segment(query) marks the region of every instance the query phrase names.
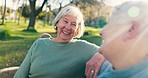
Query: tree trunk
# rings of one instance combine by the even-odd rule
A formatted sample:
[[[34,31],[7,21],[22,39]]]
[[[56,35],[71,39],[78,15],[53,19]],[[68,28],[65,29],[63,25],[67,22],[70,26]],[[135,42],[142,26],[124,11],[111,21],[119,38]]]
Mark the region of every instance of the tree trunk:
[[[44,5],[47,1],[48,0],[44,0],[44,2],[43,2],[41,7],[36,10],[35,5],[36,7],[36,0],[29,0],[30,4],[31,11],[30,15],[29,24],[27,28],[28,31],[30,28],[33,29],[35,28],[35,24],[36,16],[41,12]]]
[[[5,0],[4,11],[2,18],[2,24],[6,23],[5,22],[5,18],[6,10],[6,0]]]
[[[35,26],[36,16],[33,14],[32,13],[29,19],[29,24],[27,30],[32,29],[36,28],[33,26]]]
[[[47,12],[47,22],[46,20],[47,24],[49,24],[50,18],[49,12]]]
[[[27,19],[28,18],[24,17],[24,23],[27,23]]]
[[[29,24],[27,28],[27,30],[32,29],[34,29],[35,21],[36,17],[35,13],[36,13],[35,5],[36,7],[36,0],[29,0],[30,4],[31,11],[29,20]]]

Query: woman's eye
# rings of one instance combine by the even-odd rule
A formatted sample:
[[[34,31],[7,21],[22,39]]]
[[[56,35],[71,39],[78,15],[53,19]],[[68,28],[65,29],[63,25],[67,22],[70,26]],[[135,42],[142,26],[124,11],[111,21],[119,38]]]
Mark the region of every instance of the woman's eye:
[[[68,23],[68,21],[63,21],[66,23]]]
[[[75,27],[76,25],[77,24],[73,24],[71,25]]]

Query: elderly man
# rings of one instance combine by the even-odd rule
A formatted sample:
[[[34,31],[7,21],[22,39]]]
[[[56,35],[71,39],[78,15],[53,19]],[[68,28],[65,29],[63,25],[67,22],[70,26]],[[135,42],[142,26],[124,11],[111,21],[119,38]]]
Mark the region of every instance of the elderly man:
[[[101,35],[103,39],[103,43],[100,48],[99,50],[105,57],[107,59],[111,62],[112,66],[108,67],[104,69],[108,70],[107,72],[105,71],[100,72],[97,77],[98,78],[148,78],[148,35],[148,3],[140,1],[136,2],[137,1],[128,1],[130,2],[126,2],[116,7],[115,8],[112,13],[108,23],[103,30],[102,29]],[[101,66],[104,67],[104,64]]]

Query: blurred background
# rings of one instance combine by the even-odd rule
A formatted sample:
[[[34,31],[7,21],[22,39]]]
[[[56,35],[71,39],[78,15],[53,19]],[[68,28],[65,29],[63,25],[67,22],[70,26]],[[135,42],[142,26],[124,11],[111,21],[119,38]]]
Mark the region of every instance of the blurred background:
[[[46,33],[50,34],[53,37],[57,36],[53,25],[53,21],[58,12],[65,6],[70,5],[74,5],[80,8],[81,12],[83,13],[86,27],[85,31],[84,36],[80,38],[96,44],[96,45],[100,45],[101,43],[101,38],[99,34],[99,33],[103,27],[107,24],[107,21],[111,11],[112,11],[113,7],[127,0],[0,0],[0,74],[0,78],[10,78],[12,77],[11,72],[6,73],[3,75],[1,74],[2,72],[1,70],[4,68],[14,67],[15,66],[19,66],[23,60],[31,45],[35,40],[41,36],[41,34]],[[132,0],[135,1],[137,0]]]

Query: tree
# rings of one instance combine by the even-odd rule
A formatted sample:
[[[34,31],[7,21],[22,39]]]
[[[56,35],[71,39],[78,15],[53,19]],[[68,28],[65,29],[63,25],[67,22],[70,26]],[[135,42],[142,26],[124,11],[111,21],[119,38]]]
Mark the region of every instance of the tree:
[[[85,24],[86,25],[95,27],[99,27],[98,26],[100,22],[100,18],[102,20],[101,16],[102,18],[102,16],[106,18],[105,19],[109,16],[110,8],[112,7],[105,5],[104,0],[70,0],[70,3],[75,5],[80,8],[80,9],[84,16]],[[102,21],[101,22],[102,24]]]
[[[46,11],[47,9],[46,13],[47,12],[45,17],[47,17],[45,19],[47,20],[43,21],[45,22],[43,23],[48,22],[46,23],[51,25],[52,23],[53,18],[52,20],[52,18],[56,16],[58,13],[63,7],[64,6],[67,4],[64,5],[63,2],[64,4],[64,0],[52,0],[48,0],[46,6]],[[58,6],[59,4],[59,7],[58,8],[54,8],[53,10],[52,6],[54,4]],[[68,0],[65,0],[66,1]]]
[[[55,0],[52,2],[53,1],[48,1],[48,2],[47,6],[48,4],[47,8],[48,7],[50,12],[55,16],[57,15],[59,11],[64,7],[62,6],[64,1],[62,0]],[[52,4],[59,5],[59,8],[57,9],[52,9],[54,10],[51,9],[52,5],[51,7]]]
[[[36,8],[36,0],[29,0],[31,12],[30,15],[29,24],[27,28],[27,30],[32,29],[34,29],[36,18],[37,15],[41,12],[43,7],[47,1],[48,0],[44,0],[41,6],[42,7],[40,7],[36,10],[35,6]]]
[[[100,7],[102,3],[97,0],[73,0],[70,2],[76,5],[76,6],[80,8],[82,13],[83,13],[84,17],[85,23],[86,24],[90,26],[93,24],[94,25],[96,25],[96,21],[92,20],[98,18],[99,16],[99,12],[101,8],[102,7]]]
[[[28,19],[31,11],[29,7],[30,6],[25,5],[22,11],[22,15],[25,19],[25,24],[27,20],[27,17]]]
[[[5,20],[6,8],[6,0],[5,0],[4,9],[4,11],[2,17],[2,24],[4,24]]]

